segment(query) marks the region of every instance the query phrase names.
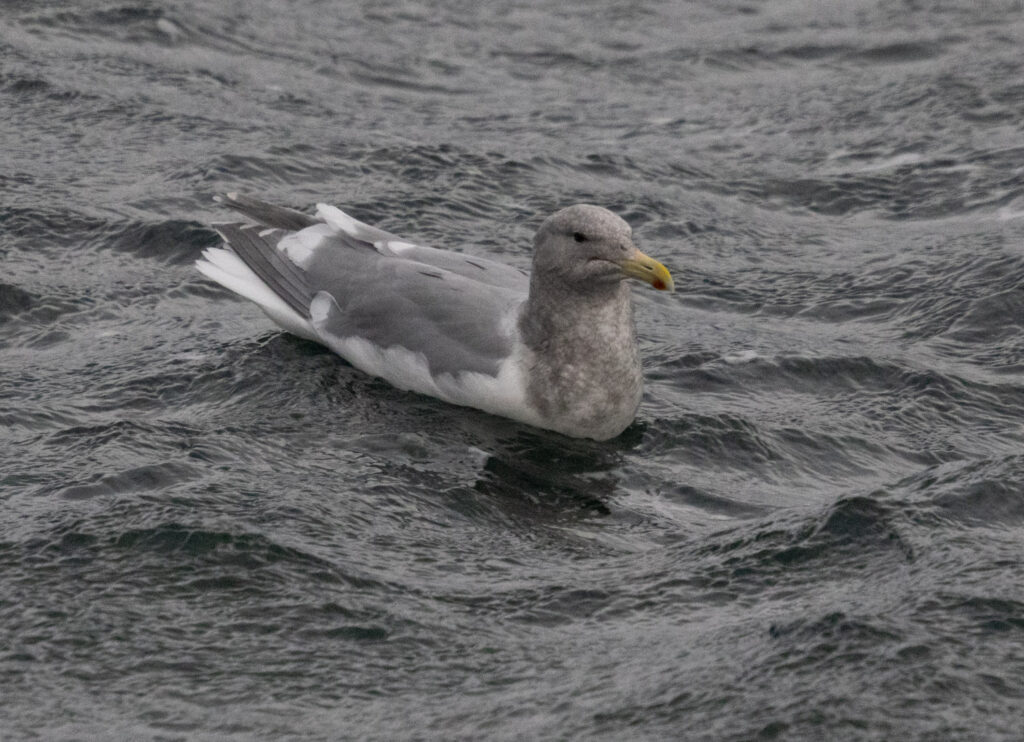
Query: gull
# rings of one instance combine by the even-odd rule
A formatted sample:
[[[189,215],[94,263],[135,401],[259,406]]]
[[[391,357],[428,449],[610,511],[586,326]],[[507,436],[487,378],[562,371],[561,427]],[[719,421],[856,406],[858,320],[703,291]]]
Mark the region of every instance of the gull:
[[[258,305],[277,325],[294,335],[323,344],[360,370],[398,387],[575,437],[608,440],[620,434],[636,417],[642,395],[642,369],[637,344],[629,279],[638,279],[660,290],[673,291],[673,279],[664,265],[636,248],[629,224],[609,210],[582,203],[558,210],[541,224],[533,241],[532,269],[528,272],[491,259],[416,244],[359,221],[334,206],[318,203],[315,216],[232,193],[215,199],[255,222],[215,224],[226,246],[206,249],[196,266],[204,275]]]

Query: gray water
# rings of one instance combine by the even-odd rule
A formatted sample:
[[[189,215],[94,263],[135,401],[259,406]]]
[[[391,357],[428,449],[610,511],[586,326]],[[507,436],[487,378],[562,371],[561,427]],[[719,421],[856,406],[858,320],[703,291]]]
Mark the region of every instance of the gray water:
[[[1017,740],[1024,729],[1024,14],[1021,2],[631,2],[548,3],[79,0],[7,0],[0,12],[0,738],[6,740],[668,739]],[[608,206],[632,223],[639,246],[674,270],[677,294],[634,290],[648,385],[637,422],[611,443],[573,440],[387,387],[317,346],[282,334],[254,307],[205,280],[192,266],[225,215],[210,197],[234,189],[301,210],[323,200],[408,238],[528,266],[532,231],[553,210],[580,200]]]

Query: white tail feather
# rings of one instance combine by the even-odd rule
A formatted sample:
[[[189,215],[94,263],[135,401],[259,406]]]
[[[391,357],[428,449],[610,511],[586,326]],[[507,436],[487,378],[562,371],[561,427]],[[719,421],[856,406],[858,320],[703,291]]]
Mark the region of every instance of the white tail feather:
[[[301,316],[278,296],[233,252],[220,248],[209,248],[203,251],[203,259],[196,261],[196,266],[199,271],[212,280],[258,305],[274,322],[287,331],[298,336],[318,342],[320,341],[309,321]]]

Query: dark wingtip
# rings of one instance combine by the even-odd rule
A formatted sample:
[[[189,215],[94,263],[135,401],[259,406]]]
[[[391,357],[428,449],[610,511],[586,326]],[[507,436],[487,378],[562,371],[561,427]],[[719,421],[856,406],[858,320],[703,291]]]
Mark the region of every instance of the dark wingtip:
[[[289,231],[296,231],[320,223],[320,219],[289,208],[278,206],[246,196],[237,192],[227,192],[214,195],[213,200],[221,205],[239,212],[262,225]]]

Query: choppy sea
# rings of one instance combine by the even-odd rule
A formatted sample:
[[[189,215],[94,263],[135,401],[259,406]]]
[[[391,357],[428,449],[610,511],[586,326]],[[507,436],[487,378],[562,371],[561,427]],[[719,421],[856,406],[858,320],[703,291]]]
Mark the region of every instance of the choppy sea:
[[[1021,1],[767,0],[593,2],[76,0],[8,0],[0,9],[0,739],[7,740],[1020,740],[1024,735],[1024,11]],[[674,270],[677,294],[634,291],[648,386],[637,422],[613,442],[577,441],[390,388],[315,345],[281,334],[258,310],[201,277],[192,262],[219,239],[208,224],[226,217],[210,197],[231,189],[303,210],[323,200],[412,240],[529,265],[531,233],[549,212],[578,201],[602,204],[630,221],[639,246]]]

